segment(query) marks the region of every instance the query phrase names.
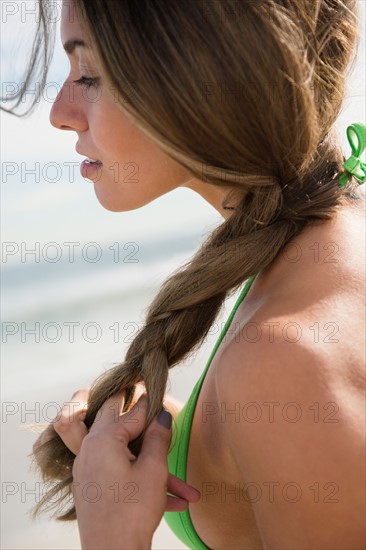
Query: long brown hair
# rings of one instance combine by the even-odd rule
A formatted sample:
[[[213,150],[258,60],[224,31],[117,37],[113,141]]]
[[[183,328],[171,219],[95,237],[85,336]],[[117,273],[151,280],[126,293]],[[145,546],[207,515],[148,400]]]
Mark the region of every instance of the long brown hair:
[[[149,398],[148,425],[161,409],[170,368],[176,365],[203,342],[225,299],[239,288],[247,278],[266,269],[286,245],[312,221],[330,219],[339,206],[353,200],[357,183],[351,176],[345,189],[337,185],[344,158],[335,137],[334,124],[340,112],[345,94],[345,83],[354,61],[360,34],[357,0],[228,0],[222,1],[172,0],[75,0],[75,7],[103,70],[117,94],[121,106],[164,151],[188,169],[194,177],[209,184],[232,187],[238,190],[240,199],[232,208],[231,216],[216,227],[191,260],[180,267],[164,282],[148,309],[144,324],[129,347],[123,361],[100,376],[92,385],[85,425],[91,426],[98,410],[107,398],[126,388],[127,395],[125,410],[129,408],[136,383],[144,381]],[[54,437],[36,449],[34,455],[44,481],[59,481],[34,509],[35,515],[44,509],[56,508],[61,520],[75,519],[75,508],[71,503],[65,511],[65,504],[71,494],[73,455],[54,431]],[[49,56],[51,30],[47,19],[48,1],[40,0],[39,7],[41,17],[38,32],[38,47],[43,38],[45,61]],[[24,81],[29,82],[36,66],[33,62]],[[133,443],[133,452],[138,453],[141,438]]]

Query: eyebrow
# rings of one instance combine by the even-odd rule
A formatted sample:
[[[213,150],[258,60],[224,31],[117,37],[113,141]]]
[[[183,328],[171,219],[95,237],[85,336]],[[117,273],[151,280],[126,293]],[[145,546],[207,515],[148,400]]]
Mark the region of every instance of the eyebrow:
[[[80,47],[89,48],[89,47],[86,42],[80,39],[71,39],[66,41],[63,45],[64,50],[70,55],[73,53],[76,47]]]

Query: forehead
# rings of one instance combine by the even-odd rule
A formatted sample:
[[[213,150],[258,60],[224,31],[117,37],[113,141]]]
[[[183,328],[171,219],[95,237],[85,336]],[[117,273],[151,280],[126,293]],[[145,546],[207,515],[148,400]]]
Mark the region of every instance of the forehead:
[[[60,29],[62,42],[64,44],[67,40],[76,38],[83,39],[84,37],[84,33],[77,17],[77,14],[75,6],[73,1],[68,0],[63,0],[62,4],[61,19],[61,25]]]

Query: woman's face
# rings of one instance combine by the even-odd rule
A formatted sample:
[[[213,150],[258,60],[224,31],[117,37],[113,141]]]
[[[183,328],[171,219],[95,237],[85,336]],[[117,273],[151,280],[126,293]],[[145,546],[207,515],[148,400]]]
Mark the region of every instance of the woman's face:
[[[97,165],[81,165],[82,175],[93,181],[96,195],[103,207],[111,211],[127,211],[139,208],[160,196],[190,181],[192,177],[187,170],[168,156],[149,138],[122,112],[110,86],[101,79],[97,86],[88,87],[74,82],[83,76],[91,78],[99,77],[100,73],[89,48],[78,45],[72,49],[72,43],[69,42],[68,53],[71,66],[69,74],[53,105],[50,115],[51,124],[59,129],[76,131],[78,138],[76,148],[77,152],[86,158],[102,161]],[[75,10],[69,0],[62,5],[61,38],[64,45],[69,41],[78,40],[85,41],[85,36],[77,19]]]

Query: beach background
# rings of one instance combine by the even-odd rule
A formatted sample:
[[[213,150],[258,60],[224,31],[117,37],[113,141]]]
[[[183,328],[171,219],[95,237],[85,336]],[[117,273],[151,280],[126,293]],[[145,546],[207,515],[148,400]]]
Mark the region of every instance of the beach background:
[[[62,405],[69,400],[76,389],[87,386],[106,369],[123,360],[127,346],[142,323],[146,309],[165,278],[193,255],[208,235],[222,220],[219,214],[199,196],[187,189],[178,189],[135,211],[120,213],[106,212],[95,197],[92,183],[80,176],[79,167],[82,158],[75,153],[76,132],[59,132],[49,124],[48,117],[52,102],[68,72],[68,62],[57,34],[55,55],[48,78],[48,85],[36,111],[30,118],[20,119],[1,113],[1,148],[2,168],[1,191],[1,312],[2,324],[1,367],[1,465],[2,493],[1,516],[1,549],[79,549],[80,545],[75,522],[63,524],[45,517],[32,522],[29,512],[44,490],[39,479],[30,469],[29,453],[37,435],[25,430],[25,425],[32,422],[50,423]],[[32,2],[2,2],[1,68],[2,92],[20,81],[32,35]],[[209,356],[211,350],[237,297],[238,292],[227,300],[203,345],[195,355],[171,371],[169,393],[183,402],[187,399]],[[356,121],[365,122],[365,38],[363,34],[358,51],[357,60],[348,83],[346,100],[337,124],[337,131],[346,157],[350,156],[345,127]],[[163,520],[154,536],[153,549],[186,548],[170,531]],[[365,26],[365,0],[359,1],[363,30]],[[6,4],[14,6],[14,13],[4,12]]]

